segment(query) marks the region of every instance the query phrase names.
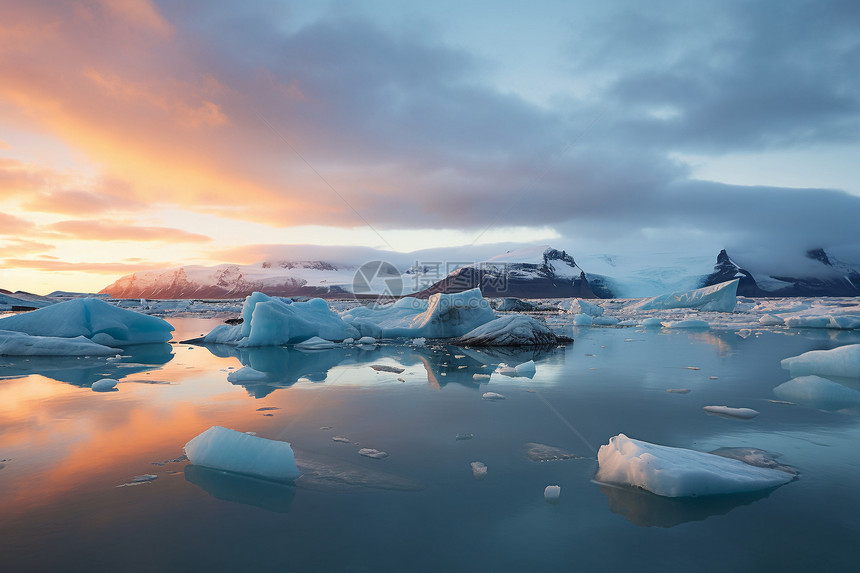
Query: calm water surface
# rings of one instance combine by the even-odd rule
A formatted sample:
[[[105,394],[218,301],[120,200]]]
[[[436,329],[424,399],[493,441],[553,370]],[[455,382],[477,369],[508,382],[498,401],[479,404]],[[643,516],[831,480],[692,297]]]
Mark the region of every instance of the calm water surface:
[[[855,570],[860,554],[860,427],[856,410],[832,412],[774,402],[773,387],[790,379],[778,361],[803,352],[860,342],[859,334],[808,331],[766,332],[744,339],[732,332],[593,328],[572,330],[576,343],[547,351],[482,351],[439,345],[418,348],[396,345],[304,352],[281,348],[248,351],[170,344],[131,348],[122,360],[0,358],[0,566],[5,571],[627,571],[768,571]],[[754,495],[674,500],[594,483],[597,448],[621,432],[640,440],[707,451],[722,447],[755,447],[782,454],[781,461],[798,469],[800,479],[775,490]],[[184,443],[214,424],[291,442],[305,475],[292,487],[225,475],[179,461]],[[499,362],[517,363],[534,358],[538,367],[535,379],[473,376],[492,372]],[[563,448],[580,459],[537,463],[526,456],[524,444],[532,442]],[[762,413],[749,422],[704,414],[704,405],[751,407]],[[208,332],[218,321],[177,318],[177,340]],[[266,373],[266,379],[243,385],[226,379],[244,364]],[[121,379],[116,393],[94,393],[88,385],[105,376]],[[561,485],[561,503],[552,506],[542,499],[545,485]],[[487,479],[475,480],[469,466],[473,460],[487,464]],[[386,459],[369,459],[356,453],[364,446],[388,452]],[[146,473],[158,477],[146,483],[117,488]],[[370,364],[403,367],[403,373],[376,372]],[[488,390],[507,397],[495,403],[481,399]],[[667,388],[690,388],[687,394],[666,393]],[[458,433],[474,434],[470,440],[455,440]]]

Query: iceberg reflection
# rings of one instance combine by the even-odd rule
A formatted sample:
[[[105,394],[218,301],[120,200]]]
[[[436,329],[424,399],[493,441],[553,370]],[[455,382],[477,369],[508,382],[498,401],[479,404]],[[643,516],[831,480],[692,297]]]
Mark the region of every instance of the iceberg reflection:
[[[184,468],[184,474],[186,481],[195,484],[215,498],[257,507],[269,511],[280,513],[290,512],[296,489],[295,485],[269,481],[248,476],[209,468],[204,466],[189,464]]]
[[[600,490],[607,497],[610,511],[623,517],[637,526],[670,528],[690,521],[703,521],[712,516],[724,515],[737,507],[751,504],[756,501],[768,497],[775,488],[753,492],[695,497],[672,498],[660,496],[638,488],[600,484]]]

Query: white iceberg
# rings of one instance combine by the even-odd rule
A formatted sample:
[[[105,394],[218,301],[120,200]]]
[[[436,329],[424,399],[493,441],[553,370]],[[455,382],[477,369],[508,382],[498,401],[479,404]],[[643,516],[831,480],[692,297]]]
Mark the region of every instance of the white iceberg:
[[[695,308],[703,311],[724,312],[733,312],[737,303],[737,290],[739,279],[734,280],[703,288],[681,292],[676,292],[646,299],[631,306],[632,309],[645,310],[662,310],[682,308]]]
[[[371,336],[363,336],[357,340],[357,344],[373,345],[377,343],[377,339]]]
[[[389,456],[387,452],[386,452],[371,448],[362,448],[357,452],[363,456],[375,459],[382,459]]]
[[[296,464],[293,451],[289,443],[259,437],[218,426],[213,426],[194,438],[185,445],[185,453],[192,464],[251,476],[276,481],[293,481],[301,475]]]
[[[751,419],[759,415],[759,412],[753,409],[747,408],[740,408],[725,406],[711,405],[713,406],[704,406],[703,410],[710,413],[733,418],[746,419]]]
[[[749,492],[775,487],[792,481],[793,476],[779,470],[752,466],[740,461],[702,452],[653,444],[629,438],[623,434],[619,434],[600,447],[598,454],[599,468],[596,477],[597,481],[640,487],[658,495],[668,497],[686,497]]]
[[[102,346],[120,346],[149,343],[161,343],[169,341],[172,337],[173,327],[163,319],[116,307],[102,300],[94,298],[80,298],[59,303],[21,314],[0,318],[0,330],[21,332],[35,336],[74,338],[82,336]]]
[[[544,494],[544,499],[549,503],[554,504],[558,503],[560,497],[560,493],[561,489],[559,485],[549,485],[545,487]]]
[[[826,377],[832,376],[854,378],[860,378],[860,344],[852,344],[829,350],[819,350],[807,352],[797,356],[786,358],[781,361],[782,368],[789,370],[792,377],[807,375],[816,375]]]
[[[82,336],[71,338],[64,338],[52,336],[34,336],[21,332],[0,330],[0,356],[106,356],[115,355],[118,350],[94,342]]]
[[[797,317],[791,317],[785,320],[786,325],[791,328],[829,328],[831,316],[799,316]]]
[[[533,360],[530,360],[526,362],[515,366],[510,366],[504,363],[499,364],[495,372],[509,377],[524,377],[533,378],[536,373],[536,366]]]
[[[306,302],[289,302],[277,297],[269,297],[261,293],[254,293],[246,299],[243,309],[244,322],[240,326],[244,338],[238,344],[243,347],[266,346],[274,346],[301,342],[315,336],[328,340],[340,341],[350,337],[356,338],[360,335],[355,328],[345,323],[337,314],[332,311],[327,302],[321,299],[312,299]]]
[[[764,326],[771,326],[784,325],[785,321],[781,318],[777,316],[770,314],[765,314],[759,319],[759,323]]]
[[[456,344],[475,346],[534,346],[555,344],[563,340],[543,323],[531,317],[520,314],[510,314],[490,321],[470,331],[456,340]]]
[[[506,397],[501,394],[493,392],[487,392],[482,395],[482,399],[492,401],[504,400]]]
[[[655,317],[645,318],[647,319],[642,320],[641,325],[643,327],[662,327],[663,319]]]
[[[577,326],[591,326],[594,322],[594,318],[590,315],[583,313],[574,315],[573,324]]]
[[[773,393],[781,400],[793,402],[818,409],[831,411],[860,406],[860,392],[838,383],[816,375],[807,375],[794,378],[774,388]]]
[[[114,391],[119,380],[107,378],[103,378],[95,382],[91,385],[91,389],[96,392],[107,392]]]

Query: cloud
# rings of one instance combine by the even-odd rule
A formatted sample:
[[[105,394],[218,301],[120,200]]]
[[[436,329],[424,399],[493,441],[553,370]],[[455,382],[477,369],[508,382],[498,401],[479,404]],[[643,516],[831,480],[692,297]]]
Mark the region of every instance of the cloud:
[[[212,241],[210,237],[173,228],[153,226],[143,226],[113,223],[95,220],[67,220],[48,225],[48,230],[61,234],[66,238],[79,240],[118,241],[124,240],[131,241],[144,241],[198,243]]]
[[[0,245],[5,256],[20,256],[29,254],[40,253],[53,250],[55,248],[51,245],[30,240],[14,238],[4,239]],[[2,228],[2,221],[3,215],[0,213],[0,228]],[[49,255],[39,255],[46,258]]]
[[[34,227],[33,223],[24,219],[8,214],[0,212],[0,235],[13,236],[21,234],[28,231]]]
[[[129,274],[142,271],[168,268],[178,266],[174,263],[150,262],[145,264],[137,263],[112,263],[90,262],[73,262],[54,260],[6,258],[4,264],[11,268],[27,269],[50,272],[57,271],[69,271],[107,275]]]
[[[95,191],[65,190],[45,191],[37,193],[22,203],[22,209],[29,211],[36,211],[72,215],[83,215],[87,216],[110,211],[128,211],[145,208],[145,204],[128,198]],[[113,186],[123,188],[123,184],[115,183]]]

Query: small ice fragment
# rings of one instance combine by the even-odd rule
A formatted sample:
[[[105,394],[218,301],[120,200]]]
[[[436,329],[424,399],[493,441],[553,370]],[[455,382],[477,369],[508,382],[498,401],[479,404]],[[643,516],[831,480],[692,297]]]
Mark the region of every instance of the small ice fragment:
[[[424,346],[427,339],[423,337],[413,338],[410,344],[413,346]]]
[[[487,392],[482,395],[482,399],[491,401],[504,400],[505,398],[506,397],[502,395],[494,392]]]
[[[456,440],[469,440],[473,438],[475,434],[471,433],[458,433],[455,437]]]
[[[363,448],[358,451],[360,455],[371,458],[376,459],[380,459],[388,457],[388,453],[378,450],[370,448]]]
[[[764,326],[768,326],[785,325],[784,320],[774,315],[770,314],[766,314],[759,319],[759,323]]]
[[[692,391],[688,388],[675,388],[673,389],[666,389],[666,392],[670,393],[681,394],[686,394]]]
[[[319,428],[321,429],[319,430],[326,431],[331,430],[334,428],[330,426],[323,426]]]
[[[545,501],[549,503],[554,505],[559,502],[560,494],[560,489],[561,489],[559,485],[547,485],[544,491],[544,497]]]
[[[350,443],[350,441],[348,438],[341,436],[334,436],[333,438],[332,436],[332,441],[343,443]]]
[[[742,338],[742,339],[746,339],[750,337],[752,334],[752,330],[747,328],[737,330],[736,335]]]
[[[369,367],[378,372],[383,372],[399,374],[403,373],[405,370],[404,368],[394,367],[394,366],[374,364]]]
[[[489,374],[480,373],[477,373],[473,374],[473,379],[476,380],[487,380],[492,376]]]
[[[353,344],[355,341],[355,339],[350,337],[343,340],[343,344]]]
[[[693,370],[697,371],[700,370],[700,367],[690,366],[684,367],[689,370]]]
[[[732,418],[747,419],[751,419],[759,415],[758,411],[748,408],[737,408],[725,406],[706,406],[702,408],[707,412]]]
[[[118,380],[113,379],[109,378],[104,378],[97,381],[92,384],[91,389],[96,392],[108,392],[116,390],[116,385],[118,384]]]
[[[276,410],[281,409],[278,407],[268,406],[270,407],[265,407],[257,408],[256,411],[265,411]]]
[[[129,487],[136,486],[141,484],[148,483],[155,480],[159,476],[152,474],[145,474],[136,476],[126,483],[116,486],[117,487]]]
[[[641,322],[641,327],[658,327],[662,326],[662,319],[653,317],[645,319]]]
[[[369,336],[364,336],[360,338],[359,338],[357,342],[359,344],[367,344],[369,345],[376,344],[377,340],[373,337]]]
[[[479,461],[474,461],[470,464],[473,475],[476,480],[482,480],[486,477],[487,473],[487,466],[483,463]]]
[[[517,375],[523,377],[533,377],[536,373],[536,367],[533,359],[526,362],[518,365],[515,368]]]
[[[709,379],[712,380],[716,380],[720,378],[716,376],[715,376],[710,376]]]

